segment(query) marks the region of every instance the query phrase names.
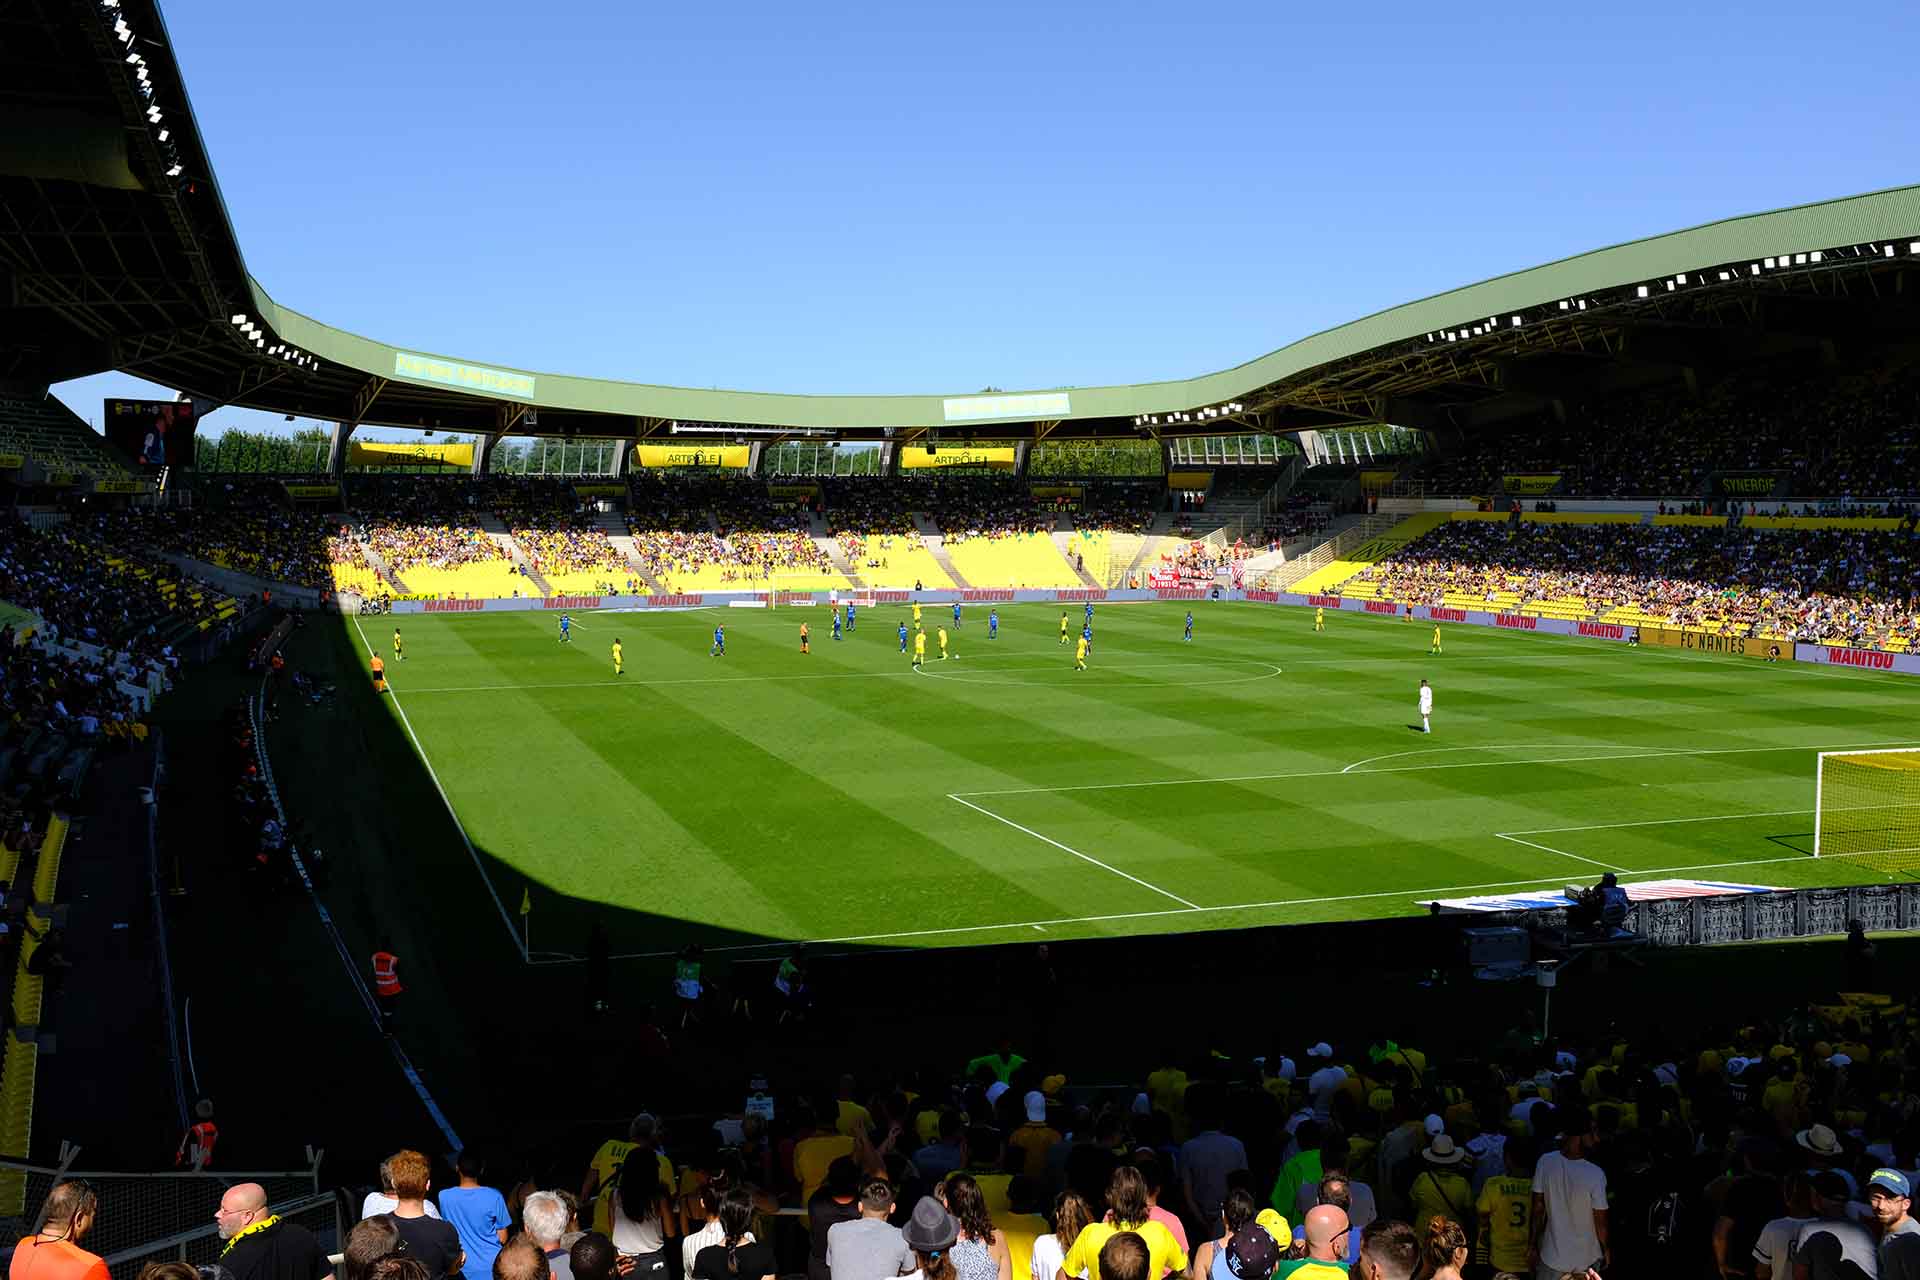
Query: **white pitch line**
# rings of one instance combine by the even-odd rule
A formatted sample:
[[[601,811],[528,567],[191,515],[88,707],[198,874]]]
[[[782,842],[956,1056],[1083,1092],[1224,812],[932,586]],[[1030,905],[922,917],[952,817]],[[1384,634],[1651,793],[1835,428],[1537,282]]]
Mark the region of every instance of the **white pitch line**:
[[[1502,836],[1592,831],[1663,825],[1678,825],[1690,823],[1725,821],[1752,818],[1803,815],[1813,813],[1812,809],[1789,810],[1652,820],[1534,829],[1520,829],[1513,832],[1495,833]]]
[[[1619,872],[1624,869],[1615,865],[1521,838],[1515,835],[1495,832],[1495,837],[1581,862],[1610,871]]]
[[[1181,904],[1188,909],[1200,910],[1196,904],[1160,887],[1084,853],[958,796],[950,794],[947,798],[1084,861]]]
[[[1407,896],[1417,902],[1485,890],[1522,888],[1541,885],[1564,887],[1564,878],[1539,877],[1424,889],[1394,890],[1203,907],[1095,915],[809,939],[808,946],[850,944],[951,935],[966,935],[994,932],[1229,912],[1277,909]],[[1804,864],[1813,860],[1805,854],[1757,860],[1632,869],[1628,874],[1638,877],[1678,874],[1682,872],[1755,867],[1791,862]],[[708,947],[709,952],[789,950],[796,944],[791,941]],[[619,960],[663,958],[678,953],[670,951],[619,954],[610,958]],[[582,957],[531,963],[582,963]]]
[[[503,902],[486,872],[455,808],[395,692],[390,671],[386,674],[389,698],[432,781],[456,829],[495,905],[517,951],[526,959],[525,946]],[[367,639],[357,616],[350,615],[363,643],[371,655],[378,653]]]
[[[1465,746],[1419,749],[1376,756],[1357,761],[1342,768],[1339,772],[1343,774],[1350,773],[1365,765],[1387,760],[1425,755],[1472,751],[1551,750],[1559,749],[1574,750],[1610,750],[1627,751],[1642,750],[1639,746],[1625,744],[1612,748],[1580,744],[1569,744],[1564,748],[1556,748],[1550,744],[1511,744],[1509,745]]]
[[[1464,762],[1449,764],[1427,764],[1374,770],[1351,776],[1368,777],[1398,773],[1471,768],[1485,768],[1672,757],[1686,757],[1728,754],[1846,750],[1877,746],[1908,746],[1904,741],[1845,744],[1712,749],[1660,749],[1631,754]],[[956,797],[1025,794],[1042,794],[1314,778],[1344,776],[1345,768],[1261,774],[1061,786],[979,790],[955,793]]]

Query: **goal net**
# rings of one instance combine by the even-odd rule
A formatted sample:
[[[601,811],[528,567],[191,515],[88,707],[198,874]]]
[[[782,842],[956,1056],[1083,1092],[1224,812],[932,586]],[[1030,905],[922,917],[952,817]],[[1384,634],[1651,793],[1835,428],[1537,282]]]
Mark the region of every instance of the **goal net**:
[[[1892,875],[1920,869],[1920,749],[1904,748],[1846,752],[1821,752],[1818,757],[1814,843],[1815,857],[1843,857]]]

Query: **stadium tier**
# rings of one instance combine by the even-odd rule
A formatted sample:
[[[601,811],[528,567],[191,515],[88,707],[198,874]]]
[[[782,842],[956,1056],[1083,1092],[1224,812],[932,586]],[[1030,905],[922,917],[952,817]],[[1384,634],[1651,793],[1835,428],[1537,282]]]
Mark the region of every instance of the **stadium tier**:
[[[976,536],[947,535],[944,547],[956,573],[970,586],[978,588],[1067,588],[1081,585],[1082,581],[1049,534],[1036,532],[1009,532]]]
[[[56,398],[0,398],[0,453],[36,461],[48,472],[113,479],[127,476],[126,464],[106,444],[103,437]]]

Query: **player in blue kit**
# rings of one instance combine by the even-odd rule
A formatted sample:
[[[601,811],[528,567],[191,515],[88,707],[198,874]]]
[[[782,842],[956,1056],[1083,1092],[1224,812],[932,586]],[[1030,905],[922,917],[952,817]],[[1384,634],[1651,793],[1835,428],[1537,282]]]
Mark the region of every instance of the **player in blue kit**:
[[[908,643],[909,635],[906,623],[902,622],[899,626],[898,635],[901,653],[906,653],[908,649]]]
[[[845,617],[845,625],[848,632],[855,629],[856,606],[854,600],[850,599],[846,602]]]
[[[837,641],[842,639],[842,621],[839,612],[835,611],[832,615],[832,638]]]
[[[1085,603],[1085,624],[1089,630],[1094,614],[1094,607],[1093,602],[1089,601]]]
[[[1185,618],[1185,627],[1184,640],[1189,643],[1193,640],[1194,617],[1191,611],[1187,611]]]
[[[952,613],[954,625],[957,630],[961,626],[961,602],[955,601],[952,606]]]
[[[990,609],[988,625],[989,625],[989,640],[997,639],[997,628],[998,624],[997,609]]]
[[[713,641],[710,650],[710,656],[724,656],[725,648],[724,625],[717,625],[713,634]]]
[[[570,643],[570,634],[571,622],[570,615],[563,613],[559,621],[559,635],[561,643]]]
[[[1090,652],[1093,638],[1093,635],[1090,624],[1083,626],[1081,640]]]

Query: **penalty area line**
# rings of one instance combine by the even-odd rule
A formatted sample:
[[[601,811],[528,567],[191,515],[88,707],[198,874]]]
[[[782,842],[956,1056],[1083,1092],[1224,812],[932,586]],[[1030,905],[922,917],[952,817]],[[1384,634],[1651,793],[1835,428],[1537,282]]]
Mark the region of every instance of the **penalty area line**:
[[[1203,909],[1196,904],[1160,887],[1031,829],[959,796],[950,794],[947,798],[1096,867],[1127,880],[1193,910]]]
[[[1498,838],[1535,849],[1571,859],[1606,870],[1617,872],[1624,871],[1621,867],[1577,854],[1504,833],[1493,833]]]

